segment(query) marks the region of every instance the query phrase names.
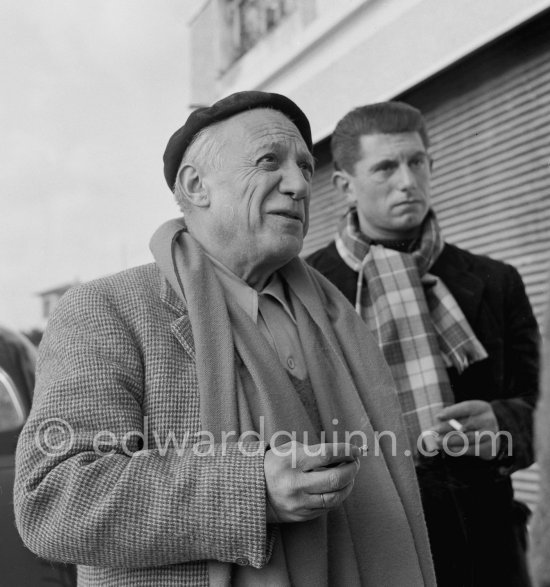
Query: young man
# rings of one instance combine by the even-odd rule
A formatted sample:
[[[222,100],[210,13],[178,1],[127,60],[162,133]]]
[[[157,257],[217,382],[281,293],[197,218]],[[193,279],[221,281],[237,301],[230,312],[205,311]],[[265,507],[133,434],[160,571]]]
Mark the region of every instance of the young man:
[[[430,194],[431,162],[428,137],[420,111],[397,101],[358,107],[346,115],[336,126],[331,144],[335,168],[332,181],[338,193],[349,201],[349,210],[338,229],[338,239],[309,257],[307,261],[340,289],[370,327],[393,373],[419,479],[439,586],[529,585],[525,562],[525,509],[513,500],[510,473],[532,463],[532,413],[537,391],[537,326],[519,274],[513,267],[445,243],[432,208]]]

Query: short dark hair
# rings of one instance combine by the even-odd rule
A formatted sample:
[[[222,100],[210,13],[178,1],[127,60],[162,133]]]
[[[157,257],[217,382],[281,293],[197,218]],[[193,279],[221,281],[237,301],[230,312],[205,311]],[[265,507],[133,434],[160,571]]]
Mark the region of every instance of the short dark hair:
[[[331,148],[334,165],[337,170],[343,170],[353,174],[355,165],[361,157],[360,137],[364,135],[381,134],[391,134],[407,132],[418,132],[426,149],[429,147],[429,140],[424,120],[419,110],[405,103],[397,101],[387,101],[358,107],[350,111],[338,122],[331,139]]]

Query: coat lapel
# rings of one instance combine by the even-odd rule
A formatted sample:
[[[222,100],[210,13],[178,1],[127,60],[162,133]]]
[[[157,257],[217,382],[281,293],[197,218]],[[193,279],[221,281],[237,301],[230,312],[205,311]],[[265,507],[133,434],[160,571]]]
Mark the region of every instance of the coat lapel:
[[[453,248],[446,244],[443,251],[429,272],[441,279],[450,291],[462,310],[469,324],[473,327],[477,320],[482,294],[485,286],[482,280],[473,273],[470,269],[468,261],[456,254]]]
[[[172,332],[178,341],[194,361],[195,359],[195,348],[191,325],[188,315],[187,307],[185,303],[174,291],[166,279],[162,279],[160,298],[164,305],[168,307],[172,313],[176,314],[177,318],[172,321],[170,325]]]

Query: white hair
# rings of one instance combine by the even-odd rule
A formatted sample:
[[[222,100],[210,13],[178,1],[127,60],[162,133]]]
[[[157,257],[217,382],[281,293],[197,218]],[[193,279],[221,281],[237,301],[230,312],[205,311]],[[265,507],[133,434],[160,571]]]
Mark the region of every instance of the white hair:
[[[222,167],[222,149],[224,142],[219,135],[219,127],[226,121],[221,121],[210,125],[200,130],[194,137],[184,154],[177,173],[174,188],[174,194],[176,202],[183,214],[190,209],[186,194],[180,179],[180,172],[183,167],[187,165],[192,165],[201,174],[213,169],[218,169]]]

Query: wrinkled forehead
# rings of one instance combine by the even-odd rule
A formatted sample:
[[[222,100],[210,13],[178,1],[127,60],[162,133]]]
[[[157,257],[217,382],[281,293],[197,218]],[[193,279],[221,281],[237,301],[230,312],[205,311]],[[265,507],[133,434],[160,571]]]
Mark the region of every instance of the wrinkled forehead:
[[[286,144],[291,144],[298,148],[304,154],[309,152],[306,144],[298,129],[290,119],[282,113],[276,110],[267,108],[258,108],[235,115],[220,124],[219,129],[221,133],[221,138],[225,139],[228,147],[246,149],[263,144],[275,143]]]

